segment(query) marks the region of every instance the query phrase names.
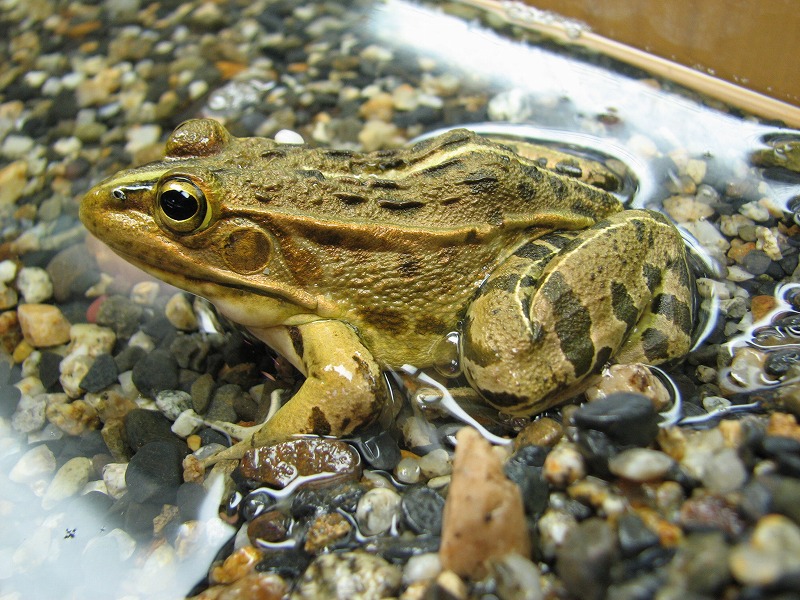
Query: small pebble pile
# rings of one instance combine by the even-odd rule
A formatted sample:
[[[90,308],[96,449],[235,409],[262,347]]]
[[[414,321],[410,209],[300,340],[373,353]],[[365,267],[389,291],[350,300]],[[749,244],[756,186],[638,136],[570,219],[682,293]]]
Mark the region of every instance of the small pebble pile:
[[[233,2],[114,0],[93,4],[7,0],[0,18],[5,41],[0,49],[0,584],[0,599],[36,598],[369,599],[551,599],[794,598],[800,586],[800,403],[796,343],[800,333],[800,296],[797,292],[800,230],[784,207],[771,200],[763,164],[724,165],[640,131],[625,141],[660,167],[662,210],[693,235],[725,272],[721,278],[698,272],[698,298],[707,312],[717,302],[718,317],[704,342],[662,379],[643,366],[615,366],[578,401],[529,420],[476,410],[480,423],[513,443],[493,447],[473,428],[408,400],[392,427],[375,427],[347,440],[300,438],[248,452],[240,463],[223,461],[206,471],[200,461],[232,443],[230,436],[203,422],[251,424],[264,420],[275,398],[291,395],[301,379],[284,360],[218,321],[206,303],[126,269],[87,236],[77,217],[79,199],[92,184],[122,168],[161,157],[164,137],[185,118],[201,115],[223,119],[234,134],[271,136],[292,128],[310,143],[369,150],[392,148],[436,127],[490,120],[547,120],[561,108],[453,70],[439,59],[371,40],[361,26],[369,2],[298,4],[289,0]],[[625,115],[606,113],[585,117],[575,127],[601,135],[612,133]],[[684,417],[700,417],[696,426],[662,425],[678,390]],[[701,418],[756,401],[759,408],[714,421]],[[453,4],[460,19],[477,20],[480,14]]]

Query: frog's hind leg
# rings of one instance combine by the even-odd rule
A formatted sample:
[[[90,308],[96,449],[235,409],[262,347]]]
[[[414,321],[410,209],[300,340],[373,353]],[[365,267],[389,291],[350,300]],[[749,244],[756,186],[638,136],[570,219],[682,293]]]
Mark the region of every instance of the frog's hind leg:
[[[550,234],[523,246],[493,273],[467,311],[462,356],[464,371],[472,384],[492,406],[512,414],[529,415],[542,411],[580,392],[590,375],[598,372],[613,357],[625,362],[640,361],[655,363],[684,354],[689,348],[692,320],[692,294],[684,247],[680,234],[662,215],[648,211],[624,211],[580,233]]]

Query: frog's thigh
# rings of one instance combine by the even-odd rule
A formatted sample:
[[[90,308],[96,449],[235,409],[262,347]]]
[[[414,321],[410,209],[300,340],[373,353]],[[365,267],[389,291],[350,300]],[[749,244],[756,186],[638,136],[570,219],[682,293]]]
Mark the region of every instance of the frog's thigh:
[[[526,268],[517,253],[494,272],[467,313],[462,364],[470,381],[493,406],[513,414],[537,413],[579,392],[587,376],[600,370],[610,358],[659,362],[687,352],[692,321],[690,281],[681,235],[660,214],[647,211],[624,211],[576,235],[562,249],[553,252],[545,267],[535,257]],[[547,236],[527,246],[547,245],[554,236]]]
[[[371,354],[363,345],[352,328],[340,321],[326,320],[293,327],[275,328],[272,338],[284,336],[292,349],[292,359],[306,376],[306,380],[295,394],[254,436],[253,445],[263,445],[299,433],[311,433],[340,436],[349,434],[359,427],[372,421],[379,414],[386,393],[380,369]]]

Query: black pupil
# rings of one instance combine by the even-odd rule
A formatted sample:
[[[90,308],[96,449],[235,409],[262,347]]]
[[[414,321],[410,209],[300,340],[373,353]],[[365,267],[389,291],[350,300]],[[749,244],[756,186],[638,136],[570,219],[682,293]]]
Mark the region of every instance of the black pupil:
[[[162,192],[160,199],[161,208],[166,216],[175,221],[184,221],[191,218],[197,213],[199,206],[197,199],[186,191],[173,189]]]

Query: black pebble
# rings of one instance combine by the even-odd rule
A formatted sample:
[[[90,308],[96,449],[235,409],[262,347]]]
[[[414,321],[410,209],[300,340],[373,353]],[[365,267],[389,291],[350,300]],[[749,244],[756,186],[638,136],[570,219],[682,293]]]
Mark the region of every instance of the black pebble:
[[[439,535],[441,531],[444,506],[445,502],[444,498],[432,489],[426,486],[411,487],[402,497],[401,509],[404,521],[413,532],[419,534],[426,534]]]
[[[526,514],[533,516],[541,515],[548,506],[550,487],[543,475],[542,466],[532,466],[526,462],[526,457],[518,457],[519,453],[508,460],[504,466],[504,471],[507,477],[519,486],[521,493]],[[527,446],[532,449],[537,446]]]
[[[660,417],[649,399],[642,395],[634,393],[619,392],[583,405],[577,409],[573,415],[573,421],[578,428],[600,431],[607,434],[612,441],[621,445],[648,446],[658,434]]]
[[[175,443],[183,443],[171,430],[171,423],[161,412],[143,409],[133,409],[125,416],[125,430],[128,442],[133,451],[136,452],[148,443],[155,441],[167,441]]]
[[[119,338],[126,339],[130,337],[137,329],[143,313],[143,308],[126,297],[117,295],[109,296],[100,306],[97,315],[97,324],[111,328],[116,333]]]
[[[182,462],[187,453],[176,443],[168,441],[154,441],[146,444],[137,451],[131,459],[127,468],[125,478],[128,492],[134,501],[139,503],[151,501],[156,502],[173,503],[177,491],[183,480]]]
[[[226,446],[230,446],[231,442],[230,438],[221,432],[218,431],[211,428],[204,428],[197,432],[197,434],[200,438],[203,446],[214,443]]]
[[[772,262],[769,256],[762,250],[751,250],[742,260],[742,267],[751,274],[758,276],[766,272]]]
[[[127,346],[114,357],[118,372],[122,373],[131,370],[137,362],[139,362],[147,353],[144,348],[137,346]]]
[[[293,579],[299,577],[306,569],[310,561],[310,556],[306,553],[299,549],[291,549],[273,552],[266,554],[262,560],[256,565],[255,570],[258,572],[275,573],[286,579]]]
[[[113,384],[117,381],[118,373],[116,363],[113,357],[109,354],[104,353],[97,356],[94,362],[80,383],[80,387],[87,392],[93,393],[98,392]]]
[[[378,431],[371,429],[366,431],[358,438],[351,440],[353,444],[357,447],[361,455],[368,464],[374,469],[391,471],[399,462],[401,458],[401,454],[397,442],[389,431],[383,430]]]
[[[216,420],[230,422],[235,422],[239,419],[233,404],[237,401],[238,397],[244,394],[242,390],[238,385],[232,384],[227,384],[221,386],[215,391],[205,414],[206,418],[210,420]]]
[[[624,513],[619,519],[617,524],[618,528],[619,546],[623,557],[628,558],[636,555],[648,548],[655,546],[659,544],[659,538],[657,534],[652,531],[647,527],[639,516],[633,513]]]
[[[0,416],[7,418],[11,417],[16,410],[21,394],[20,390],[16,387],[12,385],[2,385],[0,388]]]
[[[156,349],[137,362],[133,368],[132,377],[134,385],[143,394],[152,398],[160,391],[168,389],[176,389],[179,383],[179,370],[177,362],[171,354],[164,350]]]
[[[125,531],[134,537],[139,537],[146,538],[152,536],[153,532],[153,520],[160,514],[163,504],[160,502],[148,502],[144,503],[134,502],[130,502],[125,509],[123,520],[123,527]]]
[[[46,351],[41,354],[39,365],[39,378],[46,390],[51,390],[59,382],[60,372],[59,366],[63,357],[53,352]]]
[[[187,482],[180,485],[177,491],[176,498],[176,504],[178,507],[181,520],[184,522],[201,518],[201,514],[207,496],[205,488],[200,484],[192,482]],[[205,509],[212,514],[216,514],[217,506],[209,507]]]

